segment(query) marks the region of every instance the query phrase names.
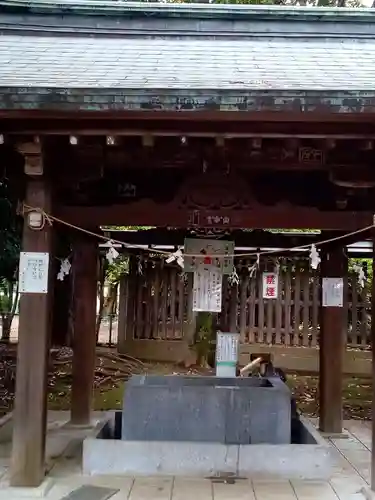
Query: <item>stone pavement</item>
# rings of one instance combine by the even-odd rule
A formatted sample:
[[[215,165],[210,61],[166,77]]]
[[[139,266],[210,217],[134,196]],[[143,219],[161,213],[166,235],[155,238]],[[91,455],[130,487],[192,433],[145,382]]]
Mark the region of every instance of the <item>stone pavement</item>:
[[[7,475],[9,462],[11,427],[10,421],[0,429],[0,500],[22,500],[45,496],[46,500],[60,500],[81,485],[90,485],[114,488],[119,490],[110,500],[289,500],[364,500],[365,497],[361,489],[368,486],[370,478],[370,458],[371,430],[369,422],[351,421],[345,422],[346,439],[332,439],[331,444],[337,455],[337,464],[330,482],[317,481],[289,480],[256,477],[235,479],[232,484],[224,479],[144,477],[106,476],[86,477],[81,474],[81,459],[82,441],[89,431],[63,427],[68,418],[67,412],[49,412],[49,430],[47,438],[47,465],[50,477],[42,488],[32,491],[11,489],[7,487]],[[95,418],[98,422],[104,415],[96,413]]]

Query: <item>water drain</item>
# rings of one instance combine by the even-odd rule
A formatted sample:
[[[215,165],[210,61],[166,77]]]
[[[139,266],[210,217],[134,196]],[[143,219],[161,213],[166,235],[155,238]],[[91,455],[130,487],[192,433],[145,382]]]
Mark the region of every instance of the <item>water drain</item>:
[[[248,478],[238,476],[234,473],[230,473],[222,472],[212,476],[205,478],[209,480],[213,483],[230,484],[234,484],[238,481],[245,480]]]

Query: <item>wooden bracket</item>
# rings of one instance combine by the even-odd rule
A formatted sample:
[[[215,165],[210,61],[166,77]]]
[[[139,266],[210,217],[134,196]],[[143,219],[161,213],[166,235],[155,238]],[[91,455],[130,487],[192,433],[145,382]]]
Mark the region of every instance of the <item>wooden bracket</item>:
[[[24,167],[24,171],[26,175],[33,176],[40,176],[44,174],[42,155],[42,150],[41,145],[38,139],[36,139],[32,142],[22,143],[17,145],[18,151],[23,155],[25,160]]]

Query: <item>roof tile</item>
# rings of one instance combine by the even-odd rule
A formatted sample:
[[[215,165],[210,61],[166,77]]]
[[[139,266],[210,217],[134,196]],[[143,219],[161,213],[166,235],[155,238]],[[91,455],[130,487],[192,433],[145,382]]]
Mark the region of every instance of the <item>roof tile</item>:
[[[0,39],[0,85],[4,87],[20,86],[31,87],[62,87],[73,88],[108,87],[132,89],[146,88],[204,89],[240,89],[341,90],[375,90],[375,40],[366,39],[306,38],[233,39],[187,38],[183,39],[167,38],[102,38],[3,35]]]

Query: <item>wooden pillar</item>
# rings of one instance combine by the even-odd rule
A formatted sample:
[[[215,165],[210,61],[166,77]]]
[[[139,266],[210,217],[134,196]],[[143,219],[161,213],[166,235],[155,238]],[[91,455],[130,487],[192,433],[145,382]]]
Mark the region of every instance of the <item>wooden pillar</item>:
[[[371,305],[371,335],[372,357],[372,441],[371,464],[371,490],[375,491],[375,277],[375,229],[372,229],[372,243],[373,247],[372,254],[372,272]]]
[[[197,322],[197,313],[193,309],[193,293],[194,277],[194,273],[189,272],[187,278],[188,295],[187,298],[187,321],[186,330],[183,337],[184,341],[188,342],[189,346],[193,344],[195,339]]]
[[[231,287],[230,294],[229,318],[229,332],[233,333],[237,333],[238,329],[237,324],[237,319],[238,313],[237,315],[238,309],[237,311],[238,303],[238,285],[234,283]]]
[[[334,434],[342,432],[343,417],[342,416],[342,398],[343,366],[344,354],[346,346],[346,320],[344,307],[325,307],[321,306],[320,335],[320,349],[319,353],[320,367],[319,385],[320,403],[320,417],[319,426],[321,431]],[[338,246],[333,249],[328,250],[322,254],[321,273],[322,278],[326,277],[345,278],[347,274],[347,259],[344,254],[342,246]]]
[[[135,322],[135,305],[137,293],[137,280],[138,278],[136,257],[130,254],[129,259],[129,265],[128,274],[122,277],[120,283],[119,301],[118,322],[118,352],[125,354],[128,352],[128,345],[133,341]]]
[[[54,288],[54,302],[53,309],[52,330],[51,343],[52,347],[58,347],[70,345],[71,336],[70,335],[70,307],[72,292],[71,288],[72,284],[71,276],[67,275],[63,281],[56,281]]]
[[[53,292],[54,298],[53,302],[51,342],[51,347],[57,347],[70,345],[71,340],[70,321],[71,311],[70,311],[72,296],[72,277],[71,273],[61,281],[56,278],[53,284],[54,289]],[[55,276],[59,273],[61,265],[61,260],[69,256],[71,252],[70,240],[70,236],[67,232],[64,227],[59,226],[58,238],[55,233],[55,254],[56,258],[53,263]]]
[[[10,482],[12,486],[32,487],[37,486],[43,481],[45,473],[45,447],[46,425],[47,385],[48,353],[49,353],[51,291],[47,293],[38,293],[22,294],[20,304],[17,370],[15,404],[13,415],[13,444],[12,449]],[[51,252],[52,228],[48,222],[41,230],[30,229],[27,224],[28,216],[26,215],[24,224],[22,248],[24,252]],[[32,207],[37,207],[46,211],[50,211],[51,199],[49,187],[41,176],[35,179],[29,178],[27,182],[26,204]]]
[[[129,298],[129,274],[121,277],[119,285],[119,294],[118,317],[118,339],[117,344],[118,352],[122,353],[126,353],[126,349],[127,323],[128,310]]]
[[[73,357],[72,380],[71,413],[71,425],[89,425],[90,423],[96,356],[96,316],[97,294],[98,254],[98,242],[81,234],[75,234],[73,245],[73,264],[72,268],[73,276]]]

